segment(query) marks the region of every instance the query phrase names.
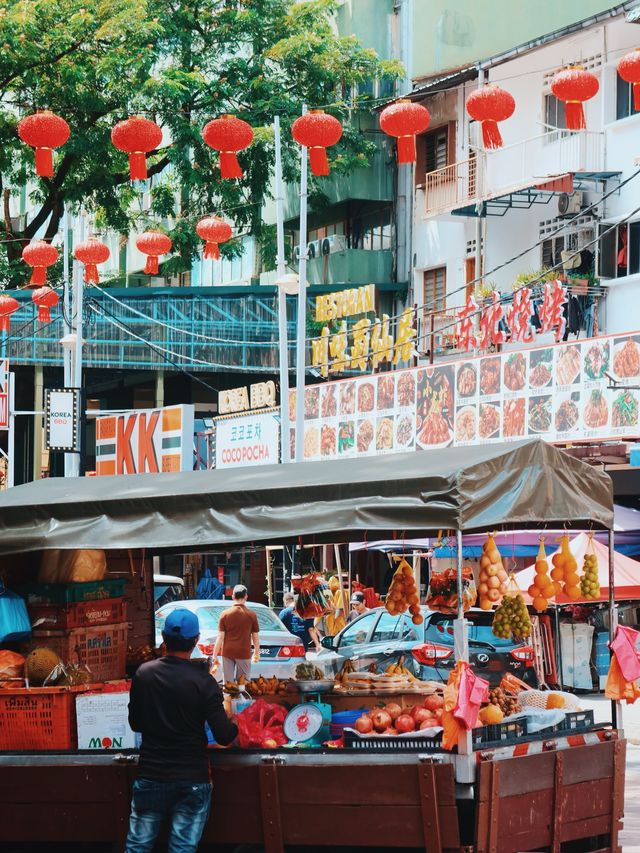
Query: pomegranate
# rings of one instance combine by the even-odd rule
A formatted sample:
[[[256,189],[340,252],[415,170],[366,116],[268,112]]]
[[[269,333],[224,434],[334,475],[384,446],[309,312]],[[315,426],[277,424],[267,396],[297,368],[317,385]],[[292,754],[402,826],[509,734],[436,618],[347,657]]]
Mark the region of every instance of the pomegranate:
[[[443,708],[438,708],[435,712],[435,716],[438,723],[441,723],[443,716]]]
[[[391,719],[395,721],[402,713],[402,709],[400,705],[396,703],[388,703],[384,709],[391,717]]]
[[[372,712],[370,716],[374,729],[379,733],[386,731],[391,725],[392,719],[389,713],[385,709],[380,709]]]
[[[391,727],[392,728],[387,729],[385,733],[383,734],[392,736],[398,734],[398,732],[395,728]]]
[[[443,707],[444,703],[443,697],[438,694],[434,694],[427,697],[424,703],[424,707],[428,710],[433,711]]]
[[[436,721],[431,717],[420,724],[420,731],[430,729],[438,725]]]
[[[432,719],[432,713],[426,709],[418,707],[413,716],[417,727],[426,720]]]
[[[399,733],[403,733],[413,731],[415,730],[415,723],[413,718],[408,714],[401,714],[396,721],[396,728]]]
[[[373,723],[371,717],[368,715],[363,715],[355,722],[355,728],[359,733],[364,734],[370,733],[373,729]]]

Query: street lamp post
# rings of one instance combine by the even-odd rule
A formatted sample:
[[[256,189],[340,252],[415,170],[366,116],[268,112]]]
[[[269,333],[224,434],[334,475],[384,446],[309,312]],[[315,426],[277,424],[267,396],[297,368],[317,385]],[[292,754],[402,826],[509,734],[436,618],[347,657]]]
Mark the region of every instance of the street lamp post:
[[[306,284],[307,244],[308,154],[306,146],[301,146],[300,210],[299,229],[300,237],[299,284],[298,297],[296,362],[296,421],[295,444],[295,462],[304,462],[304,407],[306,344],[306,312],[307,290]],[[305,104],[302,110],[303,115],[308,111]]]
[[[280,431],[281,459],[282,463],[290,463],[289,381],[289,363],[287,317],[287,305],[286,300],[288,280],[286,273],[286,265],[284,235],[284,192],[282,170],[280,119],[278,115],[274,119],[275,152],[276,218],[277,253],[278,316],[279,324],[279,363],[280,385]]]

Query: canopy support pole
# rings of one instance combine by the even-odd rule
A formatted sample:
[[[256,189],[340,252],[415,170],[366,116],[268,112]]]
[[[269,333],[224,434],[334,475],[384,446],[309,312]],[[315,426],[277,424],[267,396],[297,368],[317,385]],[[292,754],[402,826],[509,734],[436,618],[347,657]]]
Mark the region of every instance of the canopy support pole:
[[[615,562],[614,539],[614,530],[612,528],[608,530],[608,559],[609,629],[610,642],[613,642],[618,624],[618,613],[615,601]],[[621,731],[623,726],[622,711],[622,703],[617,701],[611,701],[612,723],[613,727]]]
[[[457,617],[454,621],[454,645],[456,661],[469,661],[468,626],[464,613],[463,590],[463,570],[462,531],[456,530],[457,558],[457,582],[458,610]],[[458,752],[455,762],[455,779],[460,784],[472,784],[475,780],[475,763],[472,742],[472,732],[464,730],[459,733],[457,746]]]

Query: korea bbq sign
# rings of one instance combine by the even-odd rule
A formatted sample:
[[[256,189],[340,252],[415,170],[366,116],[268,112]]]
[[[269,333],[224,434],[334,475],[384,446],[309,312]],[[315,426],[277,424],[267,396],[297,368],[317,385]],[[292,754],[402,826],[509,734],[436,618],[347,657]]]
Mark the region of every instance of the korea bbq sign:
[[[430,450],[448,446],[482,445],[537,435],[551,442],[607,440],[640,437],[640,332],[618,336],[607,336],[473,358],[310,386],[305,389],[304,412],[305,417],[304,460],[365,456],[413,450]],[[294,424],[295,390],[290,393],[290,415]],[[290,429],[291,453],[295,452],[295,429]],[[612,389],[609,376],[618,384]]]
[[[413,310],[406,308],[399,317],[394,335],[391,329],[391,318],[384,313],[381,318],[361,317],[348,331],[346,318],[375,312],[375,284],[316,297],[315,321],[335,324],[333,332],[328,325],[323,327],[319,337],[311,340],[311,367],[319,370],[322,377],[327,378],[331,374],[341,374],[348,370],[359,370],[363,372],[374,369],[385,363],[397,364],[408,361],[414,356],[416,333]]]
[[[216,468],[235,468],[255,465],[276,464],[279,460],[279,421],[274,414],[266,413],[226,419],[216,419]]]
[[[170,472],[193,470],[194,405],[179,405],[160,409],[139,410],[119,415],[98,418],[96,426],[96,474],[101,475]]]

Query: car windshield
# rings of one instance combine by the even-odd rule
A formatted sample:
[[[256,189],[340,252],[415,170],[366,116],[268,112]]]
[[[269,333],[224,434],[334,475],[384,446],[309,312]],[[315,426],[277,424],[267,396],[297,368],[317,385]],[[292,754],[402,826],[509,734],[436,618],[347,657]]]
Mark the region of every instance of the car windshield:
[[[197,607],[196,612],[200,625],[201,632],[217,631],[219,619],[226,606],[210,606]],[[286,630],[277,617],[271,611],[266,608],[250,608],[256,613],[260,631],[273,631],[286,632]],[[161,615],[159,629],[161,630],[164,620],[168,614],[168,610]]]
[[[475,622],[469,619],[469,639],[470,643],[487,644],[496,648],[514,646],[514,641],[497,637],[493,634],[490,624]],[[453,644],[453,619],[436,619],[432,618],[425,632],[425,640],[429,642],[449,644]]]

